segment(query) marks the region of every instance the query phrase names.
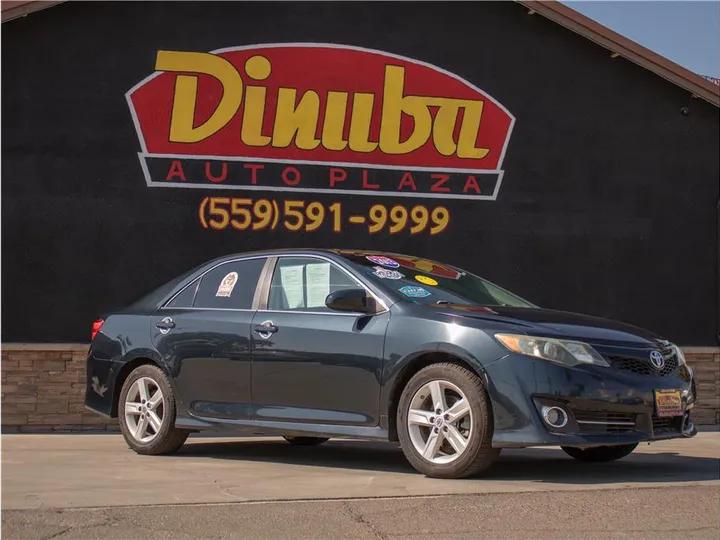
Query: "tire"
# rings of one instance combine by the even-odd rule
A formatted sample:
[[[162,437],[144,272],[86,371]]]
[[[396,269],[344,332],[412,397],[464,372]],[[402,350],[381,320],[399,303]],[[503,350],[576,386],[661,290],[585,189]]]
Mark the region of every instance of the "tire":
[[[300,436],[296,437],[292,436],[284,436],[283,438],[292,445],[299,446],[312,446],[321,444],[327,442],[329,438],[314,437]]]
[[[473,372],[459,365],[451,363],[438,363],[422,369],[410,379],[403,390],[398,407],[397,418],[397,429],[400,445],[407,460],[417,471],[429,477],[455,479],[473,476],[490,467],[499,455],[500,450],[492,447],[493,423],[492,414],[488,396],[481,379]],[[454,420],[449,414],[436,415],[437,396],[442,396],[441,406],[449,413],[460,410],[451,406],[465,399],[466,412]],[[410,409],[415,410],[409,424]],[[429,458],[423,457],[423,452],[428,452]],[[430,443],[431,435],[437,444]]]
[[[564,452],[575,459],[582,462],[605,462],[614,461],[625,457],[634,451],[638,443],[624,445],[595,447],[584,449],[573,447],[560,447]]]
[[[175,427],[176,408],[174,392],[166,375],[155,365],[142,365],[132,371],[124,383],[119,397],[118,413],[121,432],[128,446],[138,454],[149,455],[171,454],[180,449],[186,440],[190,432]],[[158,389],[160,392],[159,403],[143,403],[143,396],[158,399],[157,394]],[[137,436],[137,430],[144,420],[146,428]],[[145,394],[141,390],[141,386],[145,386]],[[159,420],[159,429],[155,430]]]

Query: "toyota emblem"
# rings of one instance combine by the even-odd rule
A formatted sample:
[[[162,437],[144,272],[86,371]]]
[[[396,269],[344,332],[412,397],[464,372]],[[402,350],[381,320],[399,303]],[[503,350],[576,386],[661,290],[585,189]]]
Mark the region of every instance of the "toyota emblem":
[[[665,366],[665,361],[661,353],[657,350],[653,350],[650,354],[650,358],[651,362],[656,369],[660,370]]]

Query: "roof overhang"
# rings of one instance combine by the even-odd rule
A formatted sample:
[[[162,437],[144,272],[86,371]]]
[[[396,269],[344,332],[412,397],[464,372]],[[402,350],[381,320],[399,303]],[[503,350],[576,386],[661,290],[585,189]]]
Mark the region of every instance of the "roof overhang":
[[[550,1],[516,0],[528,9],[531,14],[537,13],[568,29],[577,33],[610,51],[613,57],[620,56],[655,73],[689,92],[694,96],[703,99],[716,106],[720,107],[720,87],[712,82],[695,73],[690,71],[631,40],[615,32],[555,0]]]
[[[531,14],[537,13],[570,30],[577,33],[610,51],[613,57],[620,56],[658,75],[691,93],[695,97],[703,99],[720,108],[720,87],[704,77],[692,72],[631,40],[615,32],[555,0],[515,0],[520,4],[527,8]],[[18,0],[2,0],[2,23],[65,2],[61,1]]]
[[[28,15],[28,14],[64,2],[60,1],[43,1],[21,0],[17,1],[3,0],[1,5],[2,17],[2,23],[10,20]]]

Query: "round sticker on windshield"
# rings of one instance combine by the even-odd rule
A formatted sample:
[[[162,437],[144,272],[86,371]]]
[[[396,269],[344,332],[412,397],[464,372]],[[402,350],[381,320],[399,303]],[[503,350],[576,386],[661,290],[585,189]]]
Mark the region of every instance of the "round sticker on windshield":
[[[405,295],[409,297],[416,298],[428,297],[431,293],[425,289],[421,287],[413,286],[404,286],[398,290]]]
[[[418,281],[426,285],[433,286],[437,286],[438,282],[434,279],[427,276],[421,275],[416,275],[415,278]]]
[[[397,262],[392,259],[382,256],[376,256],[372,255],[370,256],[366,256],[366,259],[376,264],[387,267],[393,268],[397,268],[401,265]]]
[[[401,279],[405,276],[402,273],[375,265],[373,274],[381,278],[395,280]]]

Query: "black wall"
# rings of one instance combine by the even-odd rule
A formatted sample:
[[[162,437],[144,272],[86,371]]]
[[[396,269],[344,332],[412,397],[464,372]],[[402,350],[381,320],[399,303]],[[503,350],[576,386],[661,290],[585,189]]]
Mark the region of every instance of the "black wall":
[[[383,249],[421,255],[458,265],[500,284],[542,306],[615,318],[651,329],[685,345],[714,345],[718,331],[718,222],[719,134],[718,109],[655,75],[620,58],[611,60],[609,52],[513,3],[259,3],[211,2],[99,3],[66,3],[2,25],[2,342],[88,341],[92,321],[103,312],[126,304],[148,290],[208,258],[235,251],[289,246],[336,246]],[[327,231],[302,234],[280,230],[248,232],[203,230],[197,219],[198,203],[207,193],[201,190],[148,189],[138,162],[139,145],[124,93],[154,70],[157,49],[208,51],[224,47],[266,42],[327,42],[369,47],[429,62],[467,79],[502,103],[517,118],[502,168],[506,170],[498,201],[449,201],[454,220],[440,236],[370,235],[357,230],[340,235]],[[312,197],[329,204],[338,197]]]

